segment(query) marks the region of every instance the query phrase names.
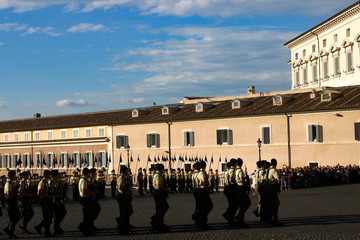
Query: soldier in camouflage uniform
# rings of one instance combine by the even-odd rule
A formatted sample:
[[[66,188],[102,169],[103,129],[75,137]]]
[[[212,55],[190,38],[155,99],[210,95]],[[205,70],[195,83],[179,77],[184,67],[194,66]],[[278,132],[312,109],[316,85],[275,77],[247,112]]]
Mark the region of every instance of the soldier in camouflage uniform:
[[[64,191],[64,183],[61,179],[60,181],[60,176],[58,170],[54,170],[51,172],[52,178],[50,182],[50,191],[52,196],[53,212],[53,236],[58,235],[62,235],[64,232],[60,225],[62,221],[65,217],[67,213],[67,211],[64,204],[63,189]]]
[[[74,201],[78,201],[79,199],[79,189],[78,187],[80,178],[78,173],[77,171],[73,171],[73,177],[72,175],[71,180],[73,191],[73,199]]]
[[[24,233],[28,234],[30,233],[27,228],[27,225],[34,215],[34,213],[33,209],[31,205],[31,198],[32,196],[30,187],[27,180],[28,180],[30,173],[26,171],[25,171],[20,174],[21,179],[19,187],[19,205],[22,217],[21,219],[21,223],[19,227],[23,230]]]
[[[111,173],[111,193],[112,197],[116,197],[115,192],[116,194],[116,189],[117,177],[115,173],[115,170],[112,170]]]
[[[121,216],[116,219],[118,224],[117,227],[118,232],[120,235],[124,234],[128,234],[129,230],[134,227],[130,224],[130,216],[131,216],[133,212],[132,201],[132,194],[131,187],[128,176],[129,172],[128,169],[125,165],[122,165],[120,169],[120,175],[117,180],[117,188],[118,194],[117,199],[119,207],[120,215]]]

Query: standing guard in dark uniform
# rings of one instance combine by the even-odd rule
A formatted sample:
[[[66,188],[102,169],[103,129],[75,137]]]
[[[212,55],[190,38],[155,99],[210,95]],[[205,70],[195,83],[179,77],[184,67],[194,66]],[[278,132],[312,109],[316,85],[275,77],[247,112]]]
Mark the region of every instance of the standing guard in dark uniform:
[[[73,177],[72,175],[71,180],[73,191],[73,199],[74,201],[78,201],[79,199],[79,186],[78,188],[80,178],[78,172],[79,171],[73,171]]]
[[[138,191],[140,196],[143,196],[143,191],[144,181],[143,177],[142,168],[139,168],[137,176],[138,186]]]
[[[5,185],[4,192],[5,190],[5,206],[7,210],[9,218],[9,223],[7,227],[2,230],[6,233],[7,233],[10,239],[19,237],[14,234],[15,226],[17,224],[21,217],[20,212],[18,207],[17,198],[18,197],[16,185],[16,173],[13,169],[8,172],[8,178],[9,178]]]
[[[210,193],[213,193],[214,192],[215,182],[215,176],[213,172],[213,169],[210,169],[209,174],[209,178],[210,188],[209,186]]]
[[[162,164],[157,164],[156,167],[156,171],[153,177],[153,181],[154,191],[153,197],[155,201],[156,209],[156,213],[150,218],[152,219],[150,223],[152,226],[160,232],[167,232],[169,231],[168,227],[164,224],[164,217],[169,208],[168,201],[167,203],[168,194],[168,190],[164,185],[164,179],[163,175],[164,169],[164,165]]]
[[[83,171],[83,175],[80,180],[79,183],[79,189],[80,197],[79,201],[82,207],[83,215],[83,221],[79,224],[78,229],[85,235],[83,236],[88,236],[93,235],[94,231],[93,227],[94,211],[93,202],[92,198],[95,193],[89,189],[90,181],[89,183],[90,174],[91,174],[89,169],[84,167]]]
[[[143,170],[143,174],[144,188],[145,193],[148,193],[147,186],[148,188],[148,177],[145,167]]]
[[[112,197],[116,197],[116,191],[117,177],[115,173],[115,170],[112,170],[111,173],[111,193]]]
[[[199,163],[197,162],[193,164],[193,171],[194,169],[192,176],[192,190],[195,201],[195,209],[193,214],[192,215],[192,219],[198,227],[199,225],[200,227],[200,223],[199,219],[201,204],[199,201],[199,196],[198,185],[199,185],[198,181],[197,176],[199,172]]]
[[[99,170],[97,178],[97,181],[99,193],[99,197],[101,198],[105,198],[105,189],[106,181],[105,177],[104,172],[103,170]]]
[[[21,219],[21,223],[19,227],[23,230],[24,233],[28,234],[32,233],[28,231],[27,227],[28,223],[32,218],[34,216],[34,212],[32,207],[31,204],[31,196],[32,198],[31,190],[29,186],[27,181],[29,177],[29,172],[25,171],[21,173],[20,174],[21,180],[19,188],[19,205],[22,217]]]
[[[95,233],[99,230],[98,229],[94,224],[94,222],[97,218],[101,211],[101,207],[99,203],[100,192],[96,178],[97,172],[95,168],[93,168],[90,170],[91,174],[89,188],[89,189],[95,193],[93,196],[92,200],[93,208],[93,213],[94,213],[92,221],[92,228],[94,229],[94,233]]]
[[[66,172],[62,172],[60,178],[61,183],[62,181],[63,187],[63,191],[62,189],[63,194],[63,198],[64,200],[68,200],[67,194],[68,186],[69,179],[67,175],[66,176]]]
[[[217,168],[215,171],[215,191],[218,192],[219,192],[219,176]]]
[[[120,169],[120,175],[118,178],[117,183],[118,197],[117,195],[118,206],[119,204],[120,217],[116,219],[118,224],[117,227],[118,232],[120,235],[124,234],[128,234],[129,230],[134,227],[130,224],[130,216],[131,216],[133,212],[132,201],[132,193],[131,188],[128,177],[129,173],[128,168],[124,165],[122,165]]]
[[[48,170],[44,170],[44,178],[39,182],[38,189],[38,194],[40,198],[40,205],[42,209],[43,220],[42,221],[39,225],[35,226],[36,231],[41,235],[42,235],[41,230],[42,227],[44,227],[45,231],[44,237],[52,237],[52,236],[50,232],[50,226],[52,219],[53,215],[52,196],[50,192],[49,182],[51,177],[51,172]]]
[[[148,180],[149,187],[149,191],[152,195],[153,191],[153,176],[154,172],[150,167],[149,169]]]
[[[58,170],[53,170],[51,173],[53,179],[50,182],[51,195],[53,196],[53,209],[54,213],[53,216],[53,236],[58,235],[63,235],[64,232],[60,225],[62,221],[65,217],[67,213],[67,211],[64,204],[64,196],[63,194],[64,184],[65,183],[60,180],[60,176]]]

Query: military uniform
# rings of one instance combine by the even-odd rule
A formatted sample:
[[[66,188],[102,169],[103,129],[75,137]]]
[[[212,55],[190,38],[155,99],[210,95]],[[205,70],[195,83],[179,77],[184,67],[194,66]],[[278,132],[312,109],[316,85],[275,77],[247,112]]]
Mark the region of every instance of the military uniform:
[[[144,186],[144,190],[147,194],[148,192],[147,188],[148,186],[148,176],[145,169],[144,168],[143,175]]]
[[[80,179],[77,173],[76,175],[74,171],[74,175],[71,178],[71,182],[73,190],[73,199],[74,201],[78,201],[79,199],[79,181]]]
[[[213,172],[214,171],[210,171],[209,175],[209,179],[210,187],[209,189],[212,194],[214,192],[215,180],[215,176]]]
[[[4,188],[6,183],[5,180],[5,176],[1,176],[0,185],[0,205],[4,207],[5,206],[5,202],[4,198],[5,200]],[[1,206],[0,208],[1,210]]]
[[[269,218],[268,220],[275,224],[278,224],[278,211],[280,203],[278,195],[279,190],[280,192],[280,187],[277,180],[279,178],[279,174],[274,166],[271,166],[266,174],[266,193],[269,206]]]
[[[131,190],[130,182],[128,177],[122,174],[118,177],[117,182],[117,189],[118,193],[117,197],[118,205],[119,205],[120,217],[116,219],[118,223],[117,228],[119,232],[119,234],[123,234],[128,232],[130,228],[130,217],[133,213]]]
[[[218,169],[217,171],[216,169],[214,178],[215,180],[215,191],[218,192],[219,192],[219,180]]]
[[[149,190],[149,191],[152,195],[153,191],[153,178],[154,172],[151,170],[150,169],[148,176]]]
[[[235,169],[232,165],[231,167],[227,169],[224,175],[224,195],[226,196],[228,203],[228,207],[226,211],[223,215],[224,218],[230,222],[234,221],[234,216],[236,212],[236,203],[235,199],[236,189],[236,184],[233,180],[232,182],[231,179],[235,180]]]
[[[150,218],[152,219],[151,223],[153,227],[157,229],[162,230],[164,229],[164,217],[169,208],[168,202],[167,201],[168,195],[167,191],[158,188],[159,185],[163,187],[164,187],[164,179],[160,171],[156,171],[153,177],[153,182],[154,190],[153,197],[155,201],[156,207],[156,213]]]
[[[208,215],[211,211],[213,207],[213,204],[209,194],[208,189],[209,186],[207,180],[207,175],[204,169],[201,169],[197,175],[196,177],[198,182],[198,190],[199,202],[201,203],[199,209],[198,207],[199,212],[199,216],[198,221],[201,227],[208,227],[207,225]]]
[[[17,201],[17,195],[16,182],[13,182],[9,179],[6,183],[4,188],[5,194],[4,199],[5,197],[5,206],[8,213],[9,218],[9,222],[8,227],[7,227],[3,230],[8,234],[10,238],[16,236],[14,235],[15,225],[17,224],[21,217]]]
[[[143,191],[144,181],[143,174],[141,170],[141,168],[138,172],[137,178],[138,184],[138,191],[141,197],[143,195]]]
[[[236,170],[235,174],[236,184],[236,197],[237,209],[239,209],[239,214],[234,218],[239,222],[240,226],[247,226],[244,222],[245,217],[245,213],[250,206],[251,205],[251,201],[247,193],[247,191],[246,187],[242,181],[245,178],[245,174],[241,168],[242,167],[237,167]]]
[[[50,188],[49,183],[44,177],[39,183],[38,187],[38,191],[40,198],[40,204],[42,211],[43,218],[42,222],[38,225],[34,227],[40,235],[41,233],[41,228],[44,227],[45,231],[45,236],[51,236],[50,231],[50,225],[52,220],[53,214],[53,207],[52,200],[49,196],[51,196]],[[45,193],[47,196],[43,196],[39,193],[41,192]]]
[[[100,192],[99,194],[98,184],[95,176],[92,176],[90,179],[89,190],[94,192],[95,194],[92,199],[93,211],[92,227],[96,229],[94,222],[97,218],[101,211],[101,207],[98,200],[99,200]],[[96,171],[95,172],[96,174]]]
[[[60,180],[51,180],[50,183],[50,191],[52,196],[53,212],[53,230],[54,230],[53,234],[55,235],[59,235],[63,234],[63,230],[60,226],[61,223],[65,217],[67,213],[67,211],[65,207],[63,195],[63,191],[64,183]]]
[[[80,224],[78,228],[84,233],[87,234],[92,234],[92,230],[94,215],[94,209],[93,205],[92,196],[88,194],[83,192],[85,188],[86,189],[90,190],[89,187],[90,183],[89,183],[88,179],[83,176],[80,180],[79,183],[79,191],[80,197],[79,201],[82,207],[83,213],[83,220]]]
[[[23,180],[20,182],[19,189],[19,205],[22,217],[21,220],[20,228],[22,228],[25,232],[29,232],[27,230],[27,225],[34,215],[34,213],[33,209],[31,205],[31,199],[32,193],[31,195],[31,190],[27,181]]]
[[[199,172],[198,170],[194,170],[193,174],[192,175],[192,189],[193,195],[195,199],[195,209],[193,215],[192,213],[192,218],[195,222],[196,224],[199,220],[199,207],[201,203],[199,201],[199,194],[198,187],[199,185],[197,176]]]
[[[104,198],[105,196],[105,189],[106,181],[105,176],[102,171],[100,171],[98,176],[97,177],[98,188],[99,190],[100,198]]]
[[[116,189],[117,181],[117,177],[114,170],[113,172],[112,170],[111,179],[111,193],[112,197],[116,197]]]

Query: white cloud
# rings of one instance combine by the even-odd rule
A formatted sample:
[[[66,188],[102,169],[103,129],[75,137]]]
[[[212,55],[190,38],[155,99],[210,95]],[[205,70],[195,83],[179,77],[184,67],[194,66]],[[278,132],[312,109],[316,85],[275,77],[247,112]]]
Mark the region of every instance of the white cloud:
[[[0,30],[3,31],[20,31],[26,29],[27,25],[15,23],[0,23]]]
[[[78,107],[87,106],[89,103],[83,99],[74,100],[68,99],[62,99],[64,100],[59,100],[56,104],[57,107]]]
[[[137,8],[141,13],[146,14],[168,15],[177,16],[191,16],[198,15],[206,17],[218,16],[227,17],[237,16],[270,15],[283,15],[288,13],[304,15],[311,15],[322,16],[334,13],[349,5],[354,3],[354,0],[345,0],[341,1],[335,0],[327,0],[325,5],[324,1],[316,0],[305,0],[301,1],[290,0],[286,1],[282,0],[206,0],[138,0],[79,0],[75,1],[71,0],[54,0],[50,1],[44,0],[2,0],[0,3],[0,9],[12,8],[16,12],[22,12],[35,10],[56,5],[60,5],[64,6],[65,11],[76,11],[89,12],[98,9],[102,9],[106,10],[116,7],[124,7]]]
[[[101,24],[82,23],[81,23],[76,25],[75,25],[71,27],[67,30],[67,32],[76,33],[83,33],[91,31],[95,32],[98,31],[105,31],[107,30],[105,26]]]
[[[141,98],[134,98],[130,101],[136,104],[143,103],[145,103],[145,98],[139,97]]]

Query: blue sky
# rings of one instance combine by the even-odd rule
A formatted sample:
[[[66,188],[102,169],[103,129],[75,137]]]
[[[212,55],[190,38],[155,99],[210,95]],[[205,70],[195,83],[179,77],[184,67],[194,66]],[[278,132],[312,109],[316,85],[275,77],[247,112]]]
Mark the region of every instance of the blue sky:
[[[159,104],[175,103],[181,101],[183,96],[221,96],[242,94],[246,93],[247,86],[255,85],[257,92],[291,89],[291,72],[287,62],[290,58],[290,50],[285,47],[283,43],[323,21],[332,15],[355,2],[354,0],[327,0],[326,2],[318,0],[191,0],[72,0],[0,0],[0,120],[28,118],[38,111],[44,116],[129,108]]]

